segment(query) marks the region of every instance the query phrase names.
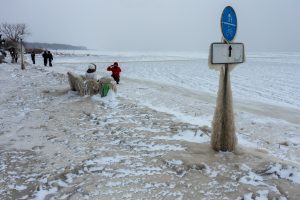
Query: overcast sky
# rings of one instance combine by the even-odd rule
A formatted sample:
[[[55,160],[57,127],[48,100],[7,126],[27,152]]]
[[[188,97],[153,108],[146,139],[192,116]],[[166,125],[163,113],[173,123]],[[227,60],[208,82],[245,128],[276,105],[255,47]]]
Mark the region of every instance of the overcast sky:
[[[25,23],[29,28],[31,35],[27,37],[27,41],[71,44],[85,46],[92,49],[115,51],[207,51],[211,42],[217,42],[221,41],[220,19],[222,11],[227,5],[231,5],[236,11],[238,22],[238,29],[235,42],[244,42],[247,51],[300,51],[300,0],[231,0],[155,0],[0,0],[1,6],[0,23]]]

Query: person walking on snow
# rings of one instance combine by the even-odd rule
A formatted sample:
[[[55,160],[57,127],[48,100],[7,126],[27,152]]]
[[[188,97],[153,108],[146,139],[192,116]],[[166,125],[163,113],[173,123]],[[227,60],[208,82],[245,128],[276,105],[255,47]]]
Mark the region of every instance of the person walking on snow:
[[[44,66],[47,66],[48,59],[48,55],[47,51],[44,51],[42,55],[42,56],[44,60]]]
[[[35,52],[32,51],[31,54],[31,58],[34,65],[35,63]]]
[[[53,57],[52,53],[49,51],[48,52],[49,66],[52,67],[52,63]]]
[[[117,62],[114,62],[114,64],[109,66],[107,69],[107,71],[111,71],[112,73],[112,75],[111,75],[117,83],[118,84],[119,84],[120,78],[121,68],[119,67]]]

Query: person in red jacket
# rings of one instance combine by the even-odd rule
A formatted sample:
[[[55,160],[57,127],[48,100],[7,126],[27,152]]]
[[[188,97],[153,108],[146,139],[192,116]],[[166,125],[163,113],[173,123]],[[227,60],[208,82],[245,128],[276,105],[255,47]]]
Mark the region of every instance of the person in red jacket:
[[[114,64],[109,66],[107,69],[107,71],[111,71],[112,73],[112,75],[111,75],[117,83],[118,85],[120,80],[120,75],[121,69],[116,61],[115,63],[114,61]]]

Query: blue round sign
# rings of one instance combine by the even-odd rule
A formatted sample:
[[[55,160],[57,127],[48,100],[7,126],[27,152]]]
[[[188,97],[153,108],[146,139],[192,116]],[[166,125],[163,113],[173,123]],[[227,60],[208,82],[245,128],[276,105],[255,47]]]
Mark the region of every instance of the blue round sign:
[[[234,39],[237,29],[237,19],[236,14],[234,10],[231,6],[227,6],[223,11],[221,18],[221,27],[223,36],[226,40],[230,42],[231,41]]]

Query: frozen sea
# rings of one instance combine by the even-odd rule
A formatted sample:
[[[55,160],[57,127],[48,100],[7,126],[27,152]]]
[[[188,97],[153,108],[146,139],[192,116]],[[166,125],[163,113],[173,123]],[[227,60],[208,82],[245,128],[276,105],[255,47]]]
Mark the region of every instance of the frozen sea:
[[[79,73],[84,73],[89,62],[97,63],[99,76],[108,75],[105,71],[106,67],[115,61],[119,62],[122,68],[122,77],[134,79],[154,81],[158,83],[172,85],[178,87],[191,89],[197,92],[206,92],[216,96],[218,88],[219,73],[208,68],[207,58],[209,54],[201,52],[185,52],[143,53],[139,52],[123,53],[92,51],[63,51],[64,54],[58,55],[62,52],[56,52],[54,63],[59,67],[58,71],[74,70]],[[246,56],[246,62],[235,67],[231,74],[232,88],[234,98],[246,102],[251,101],[298,108],[300,107],[300,53],[248,53]]]

